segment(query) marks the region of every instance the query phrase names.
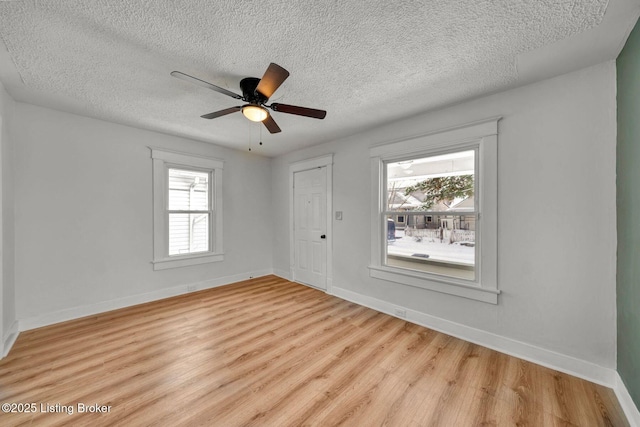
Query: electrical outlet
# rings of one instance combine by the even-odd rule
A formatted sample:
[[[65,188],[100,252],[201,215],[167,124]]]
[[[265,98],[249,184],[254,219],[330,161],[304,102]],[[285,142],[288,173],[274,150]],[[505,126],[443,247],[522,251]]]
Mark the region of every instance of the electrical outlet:
[[[406,310],[401,308],[395,308],[394,311],[395,316],[402,318],[406,318]]]

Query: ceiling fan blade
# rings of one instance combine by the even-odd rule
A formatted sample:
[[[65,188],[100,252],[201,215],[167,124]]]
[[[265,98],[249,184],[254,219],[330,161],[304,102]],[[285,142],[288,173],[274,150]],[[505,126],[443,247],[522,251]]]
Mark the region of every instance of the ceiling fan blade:
[[[262,122],[269,131],[272,134],[281,132],[281,130],[274,120],[270,114],[268,114],[266,119]]]
[[[173,71],[169,74],[172,76],[183,80],[218,92],[237,99],[242,99],[242,96],[221,87],[212,84],[192,76],[183,73],[178,71]]]
[[[233,113],[241,110],[243,108],[240,106],[235,106],[237,107],[233,107],[218,111],[206,114],[201,116],[201,118],[207,119],[211,119],[219,117]]]
[[[274,103],[269,106],[274,111],[292,114],[308,117],[320,119],[324,119],[326,116],[326,111],[322,110],[315,109],[309,108],[277,103]]]
[[[275,63],[271,63],[259,83],[255,90],[268,99],[269,99],[278,88],[289,76],[289,72],[285,69]]]

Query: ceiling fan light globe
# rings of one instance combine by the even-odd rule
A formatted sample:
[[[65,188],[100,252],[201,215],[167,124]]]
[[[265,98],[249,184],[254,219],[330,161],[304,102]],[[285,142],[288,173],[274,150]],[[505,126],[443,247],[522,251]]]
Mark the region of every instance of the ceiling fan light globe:
[[[260,122],[264,121],[267,117],[268,113],[265,108],[257,105],[247,105],[242,108],[242,112],[245,117],[252,121],[256,122]]]

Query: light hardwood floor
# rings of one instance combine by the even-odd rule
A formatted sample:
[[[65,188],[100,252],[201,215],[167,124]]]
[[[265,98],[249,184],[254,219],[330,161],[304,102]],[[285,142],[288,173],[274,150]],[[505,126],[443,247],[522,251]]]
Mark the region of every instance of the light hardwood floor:
[[[0,402],[36,403],[37,413],[0,413],[0,426],[32,425],[217,426],[458,426],[492,425],[565,426],[628,426],[613,390],[403,321],[274,276],[260,278],[23,332],[8,357],[0,362]],[[78,403],[111,406],[109,413],[78,413]],[[41,413],[41,404],[60,409],[71,406],[73,413]]]

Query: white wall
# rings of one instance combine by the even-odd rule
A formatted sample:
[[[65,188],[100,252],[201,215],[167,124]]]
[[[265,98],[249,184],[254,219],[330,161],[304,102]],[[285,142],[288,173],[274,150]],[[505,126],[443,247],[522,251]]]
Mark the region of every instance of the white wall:
[[[196,283],[201,287],[228,282],[271,271],[272,230],[270,174],[272,160],[208,144],[96,120],[17,102],[15,120],[15,209],[15,250],[16,310],[23,329],[142,301],[141,295],[153,298],[186,289],[186,285]],[[223,262],[158,271],[152,269],[152,162],[148,146],[214,157],[224,160],[224,250],[226,254]]]
[[[9,347],[15,338],[17,330],[15,304],[14,261],[14,203],[13,180],[13,146],[10,131],[10,127],[12,123],[15,104],[0,82],[0,165],[1,170],[0,177],[0,237],[2,244],[0,251],[0,339],[0,357],[2,357],[2,346]]]
[[[275,222],[274,270],[283,274],[289,271],[289,240],[287,200],[288,163],[334,152],[334,210],[343,212],[343,221],[333,221],[334,288],[356,294],[363,300],[374,298],[430,316],[481,330],[485,337],[495,334],[532,351],[543,348],[548,356],[557,353],[586,362],[609,370],[615,368],[615,259],[616,253],[615,194],[616,105],[615,63],[608,62],[573,73],[415,117],[326,144],[295,152],[275,159],[272,172]],[[471,122],[493,116],[504,116],[499,125],[499,179],[498,198],[499,233],[498,278],[501,295],[497,306],[369,278],[368,270],[370,249],[370,175],[369,148],[374,145]]]

